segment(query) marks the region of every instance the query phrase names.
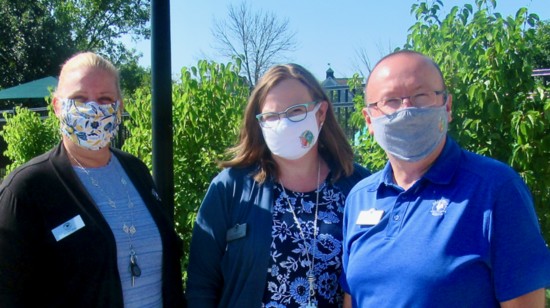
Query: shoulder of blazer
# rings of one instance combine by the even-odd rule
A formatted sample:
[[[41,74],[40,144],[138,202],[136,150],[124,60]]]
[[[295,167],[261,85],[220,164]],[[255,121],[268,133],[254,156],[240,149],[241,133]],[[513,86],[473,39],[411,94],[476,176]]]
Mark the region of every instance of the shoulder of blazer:
[[[362,166],[357,163],[354,163],[354,170],[353,174],[356,175],[362,179],[372,174],[368,169]]]
[[[18,167],[8,174],[2,182],[0,186],[0,191],[3,191],[7,187],[25,187],[35,181],[42,181],[53,176],[52,169],[52,161],[56,151],[58,149],[59,145],[58,146],[47,152],[33,158],[24,164]]]
[[[358,182],[367,177],[371,174],[367,169],[356,163],[354,163],[354,169],[353,173],[349,176],[340,178],[336,181],[336,185],[340,185],[338,186],[343,190],[343,194],[347,196],[349,192]]]

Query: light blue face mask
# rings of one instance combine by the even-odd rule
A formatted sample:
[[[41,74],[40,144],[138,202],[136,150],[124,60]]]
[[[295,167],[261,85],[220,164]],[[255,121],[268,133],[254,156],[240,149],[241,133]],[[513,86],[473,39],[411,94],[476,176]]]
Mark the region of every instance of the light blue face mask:
[[[440,107],[424,108],[411,107],[402,109],[390,115],[386,115],[370,119],[374,130],[374,137],[377,142],[384,150],[400,160],[415,162],[427,157],[440,143],[446,135],[448,124],[446,104]]]

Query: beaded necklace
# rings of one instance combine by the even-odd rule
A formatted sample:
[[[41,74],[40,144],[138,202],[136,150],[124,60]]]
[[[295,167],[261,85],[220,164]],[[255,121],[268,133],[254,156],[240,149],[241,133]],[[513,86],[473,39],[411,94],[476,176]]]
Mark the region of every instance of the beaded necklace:
[[[316,278],[314,273],[315,255],[315,251],[317,243],[317,235],[318,231],[317,229],[318,207],[319,201],[320,179],[320,160],[318,166],[317,178],[316,201],[315,205],[314,226],[313,236],[310,247],[308,244],[305,235],[297,217],[294,207],[292,206],[287,193],[286,192],[282,179],[280,180],[282,189],[286,197],[287,204],[288,204],[294,220],[297,227],[307,250],[306,255],[309,265],[309,269],[307,274],[307,278],[309,285],[309,292],[308,303],[305,308],[316,308],[316,304],[314,303],[315,293],[315,288]],[[310,252],[311,254],[311,260],[310,257]]]
[[[134,224],[134,204],[131,200],[127,185],[128,185],[127,181],[119,174],[116,175],[120,177],[120,181],[124,188],[127,198],[127,205],[130,210],[130,219],[129,226],[125,219],[122,228],[123,232],[127,235],[129,246],[129,269],[132,279],[131,285],[135,286],[135,278],[141,276],[141,269],[137,262],[138,257],[133,244],[133,239],[137,229]],[[93,186],[98,188],[107,199],[108,205],[114,209],[117,209],[116,203],[111,196],[106,193],[99,183],[99,181],[90,174],[89,170],[82,165],[68,150],[67,152],[71,158],[86,175],[90,180],[90,182]]]

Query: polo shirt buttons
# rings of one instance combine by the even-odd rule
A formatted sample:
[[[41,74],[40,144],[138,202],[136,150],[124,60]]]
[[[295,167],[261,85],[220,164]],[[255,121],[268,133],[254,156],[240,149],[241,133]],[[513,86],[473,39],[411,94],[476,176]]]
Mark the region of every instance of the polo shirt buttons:
[[[400,218],[400,216],[396,214],[396,215],[393,216],[393,220],[396,221],[398,221]]]

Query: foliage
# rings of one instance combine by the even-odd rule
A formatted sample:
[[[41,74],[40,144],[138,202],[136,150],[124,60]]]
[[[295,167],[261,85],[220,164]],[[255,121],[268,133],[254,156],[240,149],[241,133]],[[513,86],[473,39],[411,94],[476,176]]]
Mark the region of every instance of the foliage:
[[[150,0],[56,0],[55,10],[54,15],[68,28],[78,50],[94,50],[109,55],[112,60],[117,64],[119,58],[124,56],[127,51],[122,42],[115,41],[125,35],[129,35],[135,38],[149,38],[150,32],[148,27]]]
[[[223,154],[227,148],[236,143],[242,116],[248,95],[248,85],[238,74],[241,64],[218,64],[213,62],[199,61],[196,67],[182,68],[180,81],[173,84],[172,98],[173,102],[175,213],[176,229],[184,241],[184,251],[188,251],[193,226],[198,208],[214,175],[218,173],[217,161],[224,158]],[[151,105],[151,93],[149,88],[141,88],[127,101],[126,109],[130,116],[130,121],[127,125],[131,136],[125,142],[123,149],[138,156],[151,168],[152,164]],[[187,258],[182,266],[187,267]]]
[[[412,10],[418,20],[411,28],[405,48],[419,51],[433,58],[441,67],[449,90],[453,97],[453,120],[449,126],[450,133],[462,146],[471,151],[492,157],[509,164],[518,171],[531,189],[545,238],[550,242],[550,213],[544,207],[550,204],[550,170],[548,166],[550,155],[550,106],[549,89],[536,82],[532,75],[533,55],[538,53],[537,45],[532,44],[539,19],[537,15],[528,13],[526,8],[519,9],[515,16],[505,17],[491,11],[497,6],[495,0],[475,0],[475,8],[468,3],[461,8],[453,7],[448,15],[441,19],[439,15],[443,5],[441,0],[431,2],[423,2],[413,5]]]
[[[0,0],[0,88],[8,87],[47,76],[57,76],[62,63],[77,51],[93,51],[105,55],[117,65],[133,61],[136,52],[128,49],[118,40],[123,36],[130,36],[136,39],[149,37],[148,21],[150,0],[39,0],[31,1],[9,0]]]
[[[49,150],[60,141],[59,128],[57,119],[54,114],[51,103],[49,105],[48,111],[49,115],[45,120],[41,119],[39,114],[26,108],[18,107],[15,108],[15,114],[4,112],[3,116],[7,120],[0,134],[7,143],[7,148],[4,155],[10,159],[12,163],[6,167],[6,174],[10,172],[18,166],[39,155]]]
[[[152,83],[151,74],[151,70],[142,67],[138,65],[138,56],[134,55],[128,55],[127,59],[121,62],[118,66],[119,71],[120,75],[120,80],[123,97],[129,96],[135,92],[138,88],[146,86],[150,86]]]
[[[546,22],[541,22],[537,25],[533,43],[534,47],[534,54],[533,58],[534,68],[550,68],[550,21],[544,21]]]
[[[32,1],[0,0],[0,89],[48,76],[56,76],[60,63],[76,50],[70,39],[70,35],[64,35],[63,31],[58,31],[58,23],[50,13],[51,7],[48,3],[52,1]]]
[[[356,160],[357,162],[373,172],[382,169],[386,162],[386,156],[383,150],[368,132],[365,120],[361,112],[365,104],[364,99],[364,91],[362,90],[364,87],[363,80],[357,72],[348,82],[348,85],[354,94],[353,98],[354,108],[358,111],[353,114],[350,122],[354,129],[358,131],[358,132],[353,143],[354,152],[356,153]]]
[[[283,53],[296,49],[296,43],[294,39],[295,33],[290,30],[288,20],[279,20],[275,14],[259,11],[254,13],[251,7],[243,1],[239,7],[230,5],[228,18],[216,21],[212,30],[213,35],[218,45],[217,49],[224,56],[239,59],[242,63],[242,70],[252,88],[267,69],[273,65]]]

